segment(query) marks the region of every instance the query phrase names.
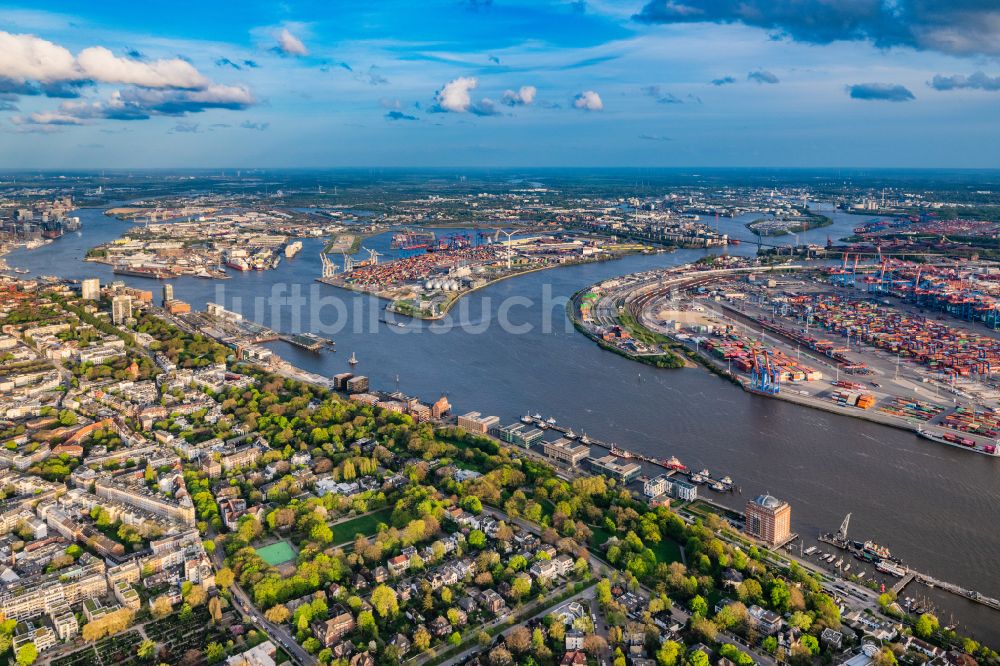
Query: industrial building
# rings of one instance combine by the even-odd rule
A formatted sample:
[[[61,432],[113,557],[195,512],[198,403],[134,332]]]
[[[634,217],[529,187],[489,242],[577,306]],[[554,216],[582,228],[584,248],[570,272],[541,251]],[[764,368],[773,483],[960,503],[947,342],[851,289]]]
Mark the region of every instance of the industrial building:
[[[542,442],[542,448],[544,455],[552,459],[567,465],[575,467],[589,456],[589,446],[581,444],[576,444],[565,438],[560,438],[553,442]]]
[[[772,546],[776,546],[786,542],[791,535],[790,524],[791,508],[789,504],[768,494],[763,494],[747,502],[745,511],[746,519],[745,529],[747,534],[763,541]]]
[[[639,476],[642,468],[638,463],[630,462],[622,462],[613,455],[609,454],[599,458],[587,458],[588,465],[593,471],[616,479],[623,484],[628,483]]]

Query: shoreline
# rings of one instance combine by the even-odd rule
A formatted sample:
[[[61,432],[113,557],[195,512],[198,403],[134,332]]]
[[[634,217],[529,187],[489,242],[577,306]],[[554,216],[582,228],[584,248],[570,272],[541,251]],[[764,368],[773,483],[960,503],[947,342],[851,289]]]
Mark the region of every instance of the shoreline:
[[[475,292],[503,281],[537,272],[556,269],[565,267],[613,261],[632,254],[636,252],[625,252],[616,254],[606,259],[596,259],[584,261],[575,261],[549,266],[541,266],[495,278],[485,283],[458,293],[441,310],[437,315],[422,316],[418,314],[410,314],[390,308],[396,301],[380,294],[341,283],[335,283],[325,278],[319,277],[314,280],[329,286],[375,297],[388,303],[384,309],[389,312],[420,321],[438,321],[445,318],[452,308],[462,299]]]

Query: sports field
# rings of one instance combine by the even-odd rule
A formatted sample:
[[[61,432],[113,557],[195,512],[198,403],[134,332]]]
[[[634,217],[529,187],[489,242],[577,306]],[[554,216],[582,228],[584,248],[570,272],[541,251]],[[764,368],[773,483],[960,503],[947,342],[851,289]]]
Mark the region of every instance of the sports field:
[[[290,544],[286,541],[280,541],[256,550],[257,554],[269,564],[273,566],[277,566],[296,558],[296,553]]]

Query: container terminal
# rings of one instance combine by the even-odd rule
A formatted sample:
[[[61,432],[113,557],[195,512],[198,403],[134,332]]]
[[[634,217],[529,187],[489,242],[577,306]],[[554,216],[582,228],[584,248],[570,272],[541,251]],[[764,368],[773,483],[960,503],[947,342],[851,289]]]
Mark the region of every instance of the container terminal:
[[[696,357],[702,364],[752,393],[906,429],[931,442],[990,456],[1000,455],[1000,388],[992,374],[1000,365],[1000,337],[981,310],[948,309],[930,312],[906,296],[870,291],[883,282],[880,264],[847,265],[854,275],[845,281],[842,266],[807,268],[796,265],[764,265],[733,258],[613,278],[577,293],[569,306],[577,328],[602,345],[635,359],[672,353]],[[962,316],[980,311],[985,326],[976,327]],[[992,264],[972,268],[987,276]],[[934,275],[948,275],[951,268],[936,268]],[[933,267],[915,267],[923,275]],[[915,280],[920,285],[930,285],[930,280]],[[902,280],[893,278],[897,292]]]

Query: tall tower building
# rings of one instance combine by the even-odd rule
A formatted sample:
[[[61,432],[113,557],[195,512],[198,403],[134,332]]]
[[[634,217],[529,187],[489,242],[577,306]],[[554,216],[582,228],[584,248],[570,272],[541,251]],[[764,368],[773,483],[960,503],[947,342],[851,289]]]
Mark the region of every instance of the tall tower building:
[[[132,298],[128,295],[117,295],[112,298],[112,319],[114,324],[119,325],[123,323],[132,316]]]
[[[746,524],[745,529],[748,534],[773,546],[786,542],[791,535],[790,524],[791,507],[787,502],[777,499],[767,493],[747,502],[745,513],[746,517]]]
[[[168,301],[174,300],[173,285],[169,283],[165,283],[163,286],[163,302],[164,308]]]
[[[100,281],[96,278],[89,278],[81,281],[81,291],[82,299],[87,300],[98,300],[100,296]]]

